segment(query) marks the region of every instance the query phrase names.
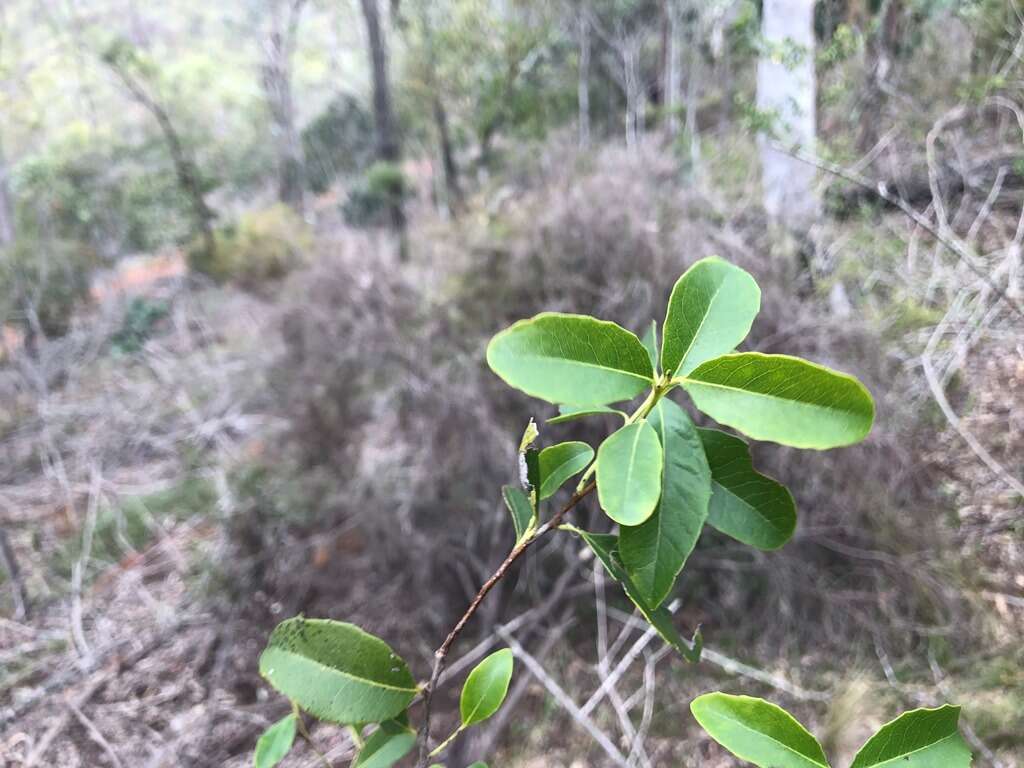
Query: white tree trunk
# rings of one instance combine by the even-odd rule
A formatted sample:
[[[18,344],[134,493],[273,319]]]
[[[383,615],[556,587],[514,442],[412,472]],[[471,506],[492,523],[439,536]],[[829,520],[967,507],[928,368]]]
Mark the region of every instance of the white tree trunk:
[[[760,110],[771,115],[778,140],[788,147],[795,147],[808,152],[814,152],[816,130],[813,10],[815,0],[764,0],[762,26],[765,49],[758,64],[757,105]],[[805,231],[819,214],[819,203],[815,190],[815,172],[813,167],[771,147],[766,137],[761,137],[760,150],[764,204],[769,214],[794,231]]]

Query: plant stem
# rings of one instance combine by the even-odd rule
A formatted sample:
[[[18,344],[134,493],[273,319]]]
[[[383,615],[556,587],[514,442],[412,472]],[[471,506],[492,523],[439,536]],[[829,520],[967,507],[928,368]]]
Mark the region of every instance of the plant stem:
[[[326,768],[333,768],[325,756],[316,745],[311,736],[305,724],[302,714],[297,705],[293,701],[293,711],[296,717],[298,728],[301,734],[319,758]]]
[[[551,531],[557,529],[565,515],[594,490],[596,484],[592,482],[576,491],[565,505],[531,535],[516,545],[490,578],[484,583],[464,614],[455,625],[439,648],[435,652],[435,661],[430,680],[423,690],[424,702],[424,722],[420,737],[420,750],[417,768],[425,768],[428,760],[429,738],[433,694],[443,670],[447,656],[452,646],[468,623],[476,613],[481,603],[494,586],[503,578],[514,563],[534,542]]]

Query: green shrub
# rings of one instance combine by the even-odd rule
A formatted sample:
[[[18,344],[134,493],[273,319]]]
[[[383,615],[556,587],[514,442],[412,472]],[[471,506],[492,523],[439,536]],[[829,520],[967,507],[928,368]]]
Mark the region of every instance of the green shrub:
[[[205,274],[219,282],[231,281],[247,288],[255,288],[269,281],[280,279],[301,263],[313,244],[312,233],[306,223],[286,205],[277,204],[268,208],[243,214],[235,223],[218,229],[215,234],[216,247],[214,254],[207,254],[199,242],[193,243],[188,252],[189,265],[192,270]]]
[[[36,315],[40,327],[46,336],[60,336],[67,332],[73,312],[87,298],[91,271],[99,264],[95,252],[87,246],[62,240],[43,242],[23,237],[5,254],[0,255],[0,319],[18,324],[33,330],[32,312]]]
[[[324,193],[340,173],[357,173],[363,171],[372,161],[374,149],[374,131],[372,117],[354,96],[343,94],[332,100],[325,111],[311,122],[301,136],[307,181],[312,191],[318,194]]]
[[[363,177],[353,187],[343,208],[345,219],[354,226],[380,226],[386,223],[387,212],[392,205],[401,203],[408,196],[408,187],[403,173],[400,167],[392,163],[376,162],[368,169]]]
[[[152,334],[155,326],[168,312],[168,306],[166,302],[153,300],[142,297],[135,297],[126,309],[120,329],[111,338],[111,344],[115,351],[125,354],[130,354],[140,351],[146,341]]]

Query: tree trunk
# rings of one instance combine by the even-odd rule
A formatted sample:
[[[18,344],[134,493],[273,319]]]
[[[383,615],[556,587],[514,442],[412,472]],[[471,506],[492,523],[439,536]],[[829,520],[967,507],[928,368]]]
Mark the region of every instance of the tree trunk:
[[[427,81],[431,92],[432,108],[444,178],[445,191],[448,210],[453,216],[462,208],[462,194],[450,131],[447,111],[444,105],[434,63],[435,57],[433,29],[430,20],[427,2],[421,2],[419,6],[421,27],[427,51]]]
[[[400,146],[393,111],[389,84],[386,43],[382,32],[377,0],[360,0],[367,30],[372,78],[373,104],[376,134],[377,156],[380,161],[396,164],[400,161]],[[397,200],[389,206],[389,216],[392,227],[399,239],[399,257],[404,261],[407,255],[406,224],[402,202]]]
[[[621,53],[623,65],[626,102],[625,117],[625,139],[627,147],[636,148],[640,128],[639,123],[639,101],[642,97],[640,93],[639,75],[637,69],[637,54],[630,40],[621,45]]]
[[[816,139],[814,50],[815,46],[813,26],[814,0],[765,0],[763,6],[762,33],[769,53],[759,59],[757,77],[757,107],[763,112],[776,116],[775,133],[779,141],[788,147],[797,147],[813,153]],[[759,138],[764,206],[770,215],[793,232],[805,232],[819,214],[819,203],[815,189],[815,172],[813,167],[773,148],[765,136]],[[797,62],[784,64],[773,59],[769,52],[781,45],[795,46],[802,52]]]
[[[870,151],[880,139],[882,126],[882,114],[888,97],[889,81],[897,51],[903,7],[902,0],[883,0],[878,16],[878,24],[868,37],[865,53],[867,74],[859,117],[860,130],[857,137],[857,149],[864,154]]]
[[[143,84],[137,80],[124,64],[113,61],[107,63],[120,79],[134,99],[151,114],[157,122],[168,148],[179,186],[189,200],[194,224],[202,239],[204,252],[208,258],[212,258],[217,250],[212,225],[214,214],[206,202],[197,166],[183,144],[170,116],[161,104],[149,94]]]
[[[581,9],[577,19],[577,24],[579,47],[578,77],[577,90],[578,101],[579,145],[582,150],[590,145],[590,104],[589,77],[591,50],[590,25],[584,9]]]
[[[16,234],[13,205],[8,178],[8,169],[2,147],[0,145],[0,249],[10,246],[13,242]]]
[[[291,62],[299,18],[305,0],[289,0],[285,19],[281,17],[279,4],[275,2],[272,12],[271,31],[265,45],[265,60],[262,67],[262,82],[271,118],[272,132],[278,172],[278,197],[280,201],[290,206],[301,215],[304,211],[304,170],[299,137],[296,127],[295,112],[291,78]]]

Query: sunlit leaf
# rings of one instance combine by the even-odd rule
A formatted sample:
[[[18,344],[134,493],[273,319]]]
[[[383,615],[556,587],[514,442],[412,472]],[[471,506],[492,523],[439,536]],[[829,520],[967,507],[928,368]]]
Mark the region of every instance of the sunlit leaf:
[[[662,366],[667,376],[686,375],[703,362],[730,352],[747,336],[760,307],[760,290],[749,273],[717,257],[699,260],[681,276],[672,290],[663,329]]]
[[[783,709],[762,699],[745,696],[735,696],[716,692],[697,697],[691,704],[691,711],[698,722],[707,733],[732,754],[761,768],[827,768],[829,763],[819,743],[802,725]]]
[[[254,768],[274,768],[289,752],[294,742],[297,725],[297,716],[293,713],[288,715],[266,729],[257,742],[254,754]]]
[[[699,433],[712,474],[712,492],[707,523],[721,532],[743,543],[765,550],[778,549],[790,539],[796,527],[796,509],[792,495],[785,487],[771,478],[757,472],[753,467],[748,445],[741,439],[718,430],[700,429]]]
[[[584,406],[598,406],[633,398],[652,385],[653,371],[646,350],[635,335],[615,324],[586,316],[555,313],[543,313],[530,319],[520,321],[493,337],[487,348],[487,361],[493,371],[510,385],[530,395],[550,402]]]
[[[651,361],[652,368],[657,371],[659,366],[659,362],[657,330],[657,322],[652,320],[641,338],[641,341],[645,348]]]
[[[657,505],[661,490],[662,452],[657,434],[645,419],[620,428],[603,442],[598,450],[596,468],[597,483],[600,506],[611,519],[623,525],[638,525],[650,517]]]
[[[490,655],[480,662],[470,673],[463,687],[460,702],[460,711],[463,726],[470,726],[487,719],[498,710],[506,697],[514,666],[513,653],[508,649],[502,649]]]
[[[272,633],[259,661],[260,673],[273,687],[319,719],[342,724],[381,722],[394,718],[404,711],[417,693],[417,686],[405,662],[381,640],[348,623],[297,617],[281,622]]]
[[[366,741],[351,768],[390,768],[412,750],[416,740],[416,733],[406,726],[394,720],[383,722]]]
[[[692,420],[680,406],[667,399],[662,399],[647,418],[661,441],[663,452],[662,488],[657,510],[639,526],[621,526],[619,541],[619,550],[624,566],[648,605],[655,609],[667,597],[699,537],[708,513],[708,505],[711,494],[711,474],[702,444]]]
[[[585,469],[590,463],[594,456],[594,451],[587,443],[576,441],[559,444],[545,448],[540,452],[539,461],[539,467],[541,480],[539,497],[541,500],[551,497],[569,479]]]
[[[958,726],[960,707],[947,705],[935,709],[918,709],[906,712],[884,726],[864,744],[855,757],[850,768],[895,768],[905,766],[909,768],[969,768],[973,755],[960,734]]]
[[[855,378],[798,358],[756,353],[728,354],[704,363],[680,381],[699,409],[719,422],[732,427],[754,439],[771,441],[800,448],[826,449],[855,443],[867,436],[874,420],[874,404],[868,391]]]

